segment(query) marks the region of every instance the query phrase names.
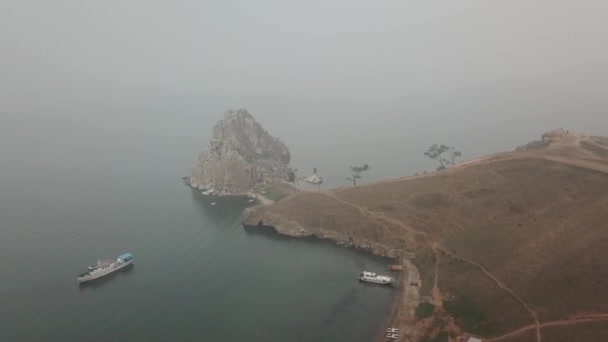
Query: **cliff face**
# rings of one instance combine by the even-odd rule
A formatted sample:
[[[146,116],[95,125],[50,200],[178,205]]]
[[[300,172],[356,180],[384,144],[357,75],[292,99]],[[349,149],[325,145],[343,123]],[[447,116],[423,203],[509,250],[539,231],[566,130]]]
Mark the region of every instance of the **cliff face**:
[[[214,128],[212,137],[208,145],[199,156],[198,160],[191,173],[190,182],[191,186],[200,189],[214,189],[220,193],[231,194],[241,194],[258,190],[265,185],[287,179],[289,174],[288,166],[290,159],[290,152],[282,141],[270,135],[253,117],[246,109],[227,110],[223,120],[219,121]]]

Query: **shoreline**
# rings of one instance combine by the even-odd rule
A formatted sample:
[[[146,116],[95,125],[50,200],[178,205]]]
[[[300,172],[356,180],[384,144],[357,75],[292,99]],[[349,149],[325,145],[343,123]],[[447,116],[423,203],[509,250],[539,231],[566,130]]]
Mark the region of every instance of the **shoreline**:
[[[418,270],[410,260],[405,258],[401,258],[401,263],[404,267],[404,271],[400,272],[398,294],[392,311],[386,324],[377,341],[386,341],[385,332],[387,328],[398,328],[400,337],[396,341],[410,341],[416,337],[416,325],[415,312],[416,308],[420,302],[420,297],[419,290],[421,285],[421,281]],[[414,283],[418,285],[415,286],[411,285]]]
[[[330,231],[312,232],[295,222],[280,222],[272,223],[264,222],[261,217],[255,217],[254,211],[257,206],[267,206],[275,202],[259,194],[255,194],[261,204],[251,207],[245,208],[242,214],[242,224],[245,229],[258,229],[263,228],[270,229],[277,235],[293,238],[312,238],[322,241],[328,241],[343,247],[351,247],[363,252],[393,260],[404,266],[404,270],[399,273],[395,287],[397,292],[390,313],[374,341],[386,341],[386,328],[399,328],[399,338],[393,341],[399,342],[416,340],[416,328],[415,309],[421,301],[419,291],[422,285],[418,269],[411,261],[411,256],[401,249],[397,249],[372,241],[360,239]],[[272,217],[277,221],[281,218]]]
[[[399,273],[396,286],[394,287],[397,292],[390,313],[374,341],[386,341],[386,328],[399,328],[399,338],[393,341],[410,341],[415,337],[416,333],[415,310],[420,301],[419,290],[421,286],[421,281],[418,270],[414,264],[409,259],[402,255],[387,256],[394,254],[389,252],[396,250],[382,245],[387,252],[382,253],[377,249],[373,249],[369,248],[369,244],[358,244],[349,239],[334,233],[323,234],[321,235],[308,231],[301,227],[295,231],[291,229],[282,229],[265,223],[261,220],[256,224],[247,223],[247,219],[252,220],[246,214],[251,212],[250,208],[244,209],[242,224],[245,229],[270,229],[275,233],[282,236],[294,238],[313,238],[322,241],[329,241],[334,243],[339,246],[344,246],[351,247],[363,252],[393,260],[404,266],[404,270]],[[418,284],[415,286],[410,284]]]
[[[256,198],[260,203],[259,205],[265,206],[268,205],[273,204],[275,201],[272,200],[259,193],[247,193],[249,194],[244,195],[252,198]]]
[[[269,205],[274,203],[275,201],[267,197],[260,193],[254,192],[235,193],[229,192],[217,192],[212,189],[207,189],[195,186],[193,186],[190,180],[190,176],[183,176],[182,179],[185,183],[188,186],[194,190],[201,192],[202,195],[207,196],[211,195],[221,197],[246,197],[251,199],[255,199],[260,203],[258,204],[264,206]],[[212,192],[207,194],[204,193],[209,190]]]
[[[391,260],[398,261],[405,266],[403,271],[398,272],[397,282],[394,288],[397,292],[388,316],[378,333],[378,337],[374,340],[379,342],[386,341],[386,329],[390,327],[395,327],[399,329],[400,338],[394,341],[404,341],[406,335],[409,342],[409,333],[412,329],[415,322],[411,322],[412,326],[408,326],[402,322],[402,301],[406,298],[412,297],[411,291],[408,291],[409,287],[405,285],[405,279],[411,280],[410,274],[415,273],[419,283],[418,270],[409,260],[401,256],[399,250],[371,241],[360,241],[356,242],[350,237],[343,236],[330,232],[320,235],[301,228],[294,234],[271,225],[265,225],[261,220],[256,224],[249,224],[245,222],[246,213],[252,208],[259,206],[267,206],[276,202],[259,193],[250,192],[244,193],[213,194],[222,197],[245,197],[258,200],[258,204],[244,209],[242,224],[245,229],[270,229],[273,234],[289,238],[309,238],[324,242],[331,242],[336,245],[342,247],[351,247],[359,251]],[[202,190],[191,185],[188,177],[183,177],[186,184],[193,189],[202,193]],[[419,301],[418,291],[414,294],[416,305]],[[372,245],[381,246],[381,248],[372,248]],[[410,318],[413,319],[413,310]]]

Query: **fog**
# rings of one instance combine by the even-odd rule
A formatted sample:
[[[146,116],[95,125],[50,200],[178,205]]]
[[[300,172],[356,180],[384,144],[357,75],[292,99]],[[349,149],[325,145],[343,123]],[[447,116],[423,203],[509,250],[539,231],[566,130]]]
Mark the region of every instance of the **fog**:
[[[0,12],[0,106],[2,118],[0,128],[0,181],[31,179],[50,181],[60,174],[85,181],[89,170],[103,168],[133,177],[158,172],[180,176],[187,174],[211,135],[211,128],[228,108],[246,107],[270,133],[282,139],[292,151],[292,165],[306,172],[315,166],[330,186],[346,186],[349,166],[368,163],[372,168],[364,175],[363,182],[434,169],[434,163],[422,154],[430,144],[441,143],[457,147],[467,159],[494,152],[509,150],[536,138],[545,131],[559,127],[608,136],[608,56],[607,1],[403,1],[310,1],[294,3],[283,1],[16,1],[4,0]]]

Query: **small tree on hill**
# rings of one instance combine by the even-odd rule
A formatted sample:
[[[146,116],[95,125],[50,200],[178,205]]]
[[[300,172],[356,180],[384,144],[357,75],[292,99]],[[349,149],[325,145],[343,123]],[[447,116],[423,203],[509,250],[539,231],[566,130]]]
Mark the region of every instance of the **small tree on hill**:
[[[441,165],[436,170],[442,170],[446,168],[446,167],[450,165],[454,166],[457,158],[462,156],[462,153],[453,147],[449,147],[443,144],[439,145],[435,144],[430,146],[428,150],[423,153],[430,158],[438,161]],[[446,151],[450,159],[448,159],[445,157]]]
[[[455,147],[451,147],[449,151],[449,154],[451,158],[451,165],[454,166],[457,158],[462,156],[462,153],[454,148]]]
[[[369,164],[366,164],[362,166],[351,166],[352,177],[346,178],[348,180],[353,182],[353,186],[357,186],[357,180],[361,178],[361,173],[366,171],[370,169],[371,168],[367,165]]]
[[[437,170],[441,170],[446,168],[446,163],[450,162],[444,158],[443,159],[443,154],[449,150],[449,146],[443,145],[433,144],[433,145],[429,147],[429,149],[423,154],[425,155],[432,159],[437,160],[440,164],[440,165]]]

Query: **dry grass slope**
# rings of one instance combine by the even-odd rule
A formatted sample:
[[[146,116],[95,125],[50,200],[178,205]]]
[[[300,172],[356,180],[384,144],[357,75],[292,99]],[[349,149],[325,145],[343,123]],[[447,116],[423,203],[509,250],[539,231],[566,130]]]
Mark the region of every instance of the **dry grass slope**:
[[[255,208],[244,221],[260,219],[279,226],[287,222],[295,223],[309,233],[336,238],[377,242],[387,247],[415,253],[413,263],[418,267],[422,281],[421,294],[444,303],[441,312],[451,311],[460,329],[488,337],[498,337],[531,325],[528,329],[504,339],[515,341],[530,335],[533,340],[544,334],[555,336],[554,328],[540,328],[544,322],[556,321],[579,315],[608,313],[608,269],[605,265],[608,256],[608,139],[554,131],[543,136],[543,142],[514,152],[498,154],[472,161],[442,172],[323,192],[299,193],[271,206]],[[560,331],[578,331],[578,325],[559,326]],[[437,289],[432,289],[437,276]]]

